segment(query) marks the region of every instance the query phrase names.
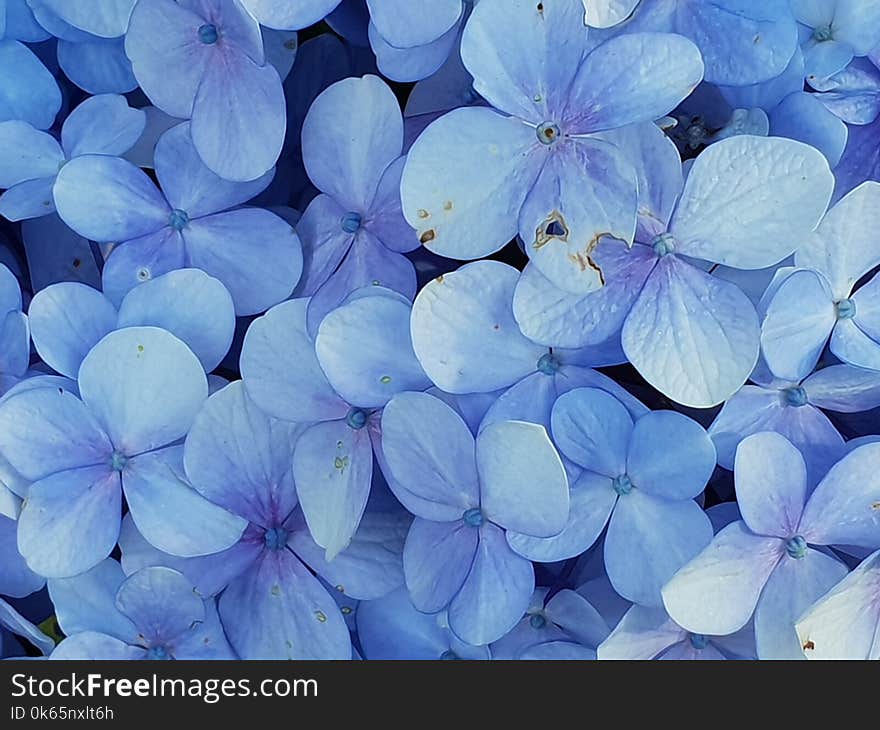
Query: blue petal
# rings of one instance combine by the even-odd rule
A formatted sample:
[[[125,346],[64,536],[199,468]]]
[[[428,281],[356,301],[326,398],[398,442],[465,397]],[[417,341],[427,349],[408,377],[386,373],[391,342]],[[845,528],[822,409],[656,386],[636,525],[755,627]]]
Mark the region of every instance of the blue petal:
[[[464,511],[479,505],[478,477],[475,459],[475,444],[473,436],[458,414],[433,395],[417,393],[404,393],[395,396],[387,405],[382,415],[382,453],[388,468],[385,473],[391,487],[403,504],[417,515],[431,520],[452,521],[460,519]]]
[[[168,332],[152,327],[131,327],[110,333],[92,349],[81,365],[78,381],[83,400],[106,430],[115,448],[128,457],[166,445],[185,435],[207,395],[207,380],[201,365],[186,345]]]
[[[348,659],[352,656],[348,628],[333,599],[318,581],[289,550],[265,551],[257,564],[225,590],[219,601],[220,616],[232,646],[243,659]]]
[[[62,219],[80,235],[95,241],[122,242],[155,232],[168,225],[171,210],[162,195],[148,177],[132,164],[119,158],[100,155],[84,155],[69,162],[59,173],[54,187],[55,203]],[[100,206],[94,203],[100,199]]]
[[[535,585],[534,570],[530,562],[513,552],[507,545],[503,531],[494,525],[486,524],[479,531],[479,540],[470,570],[461,588],[449,606],[449,624],[452,631],[462,640],[473,645],[487,644],[500,638],[516,625],[527,609]]]
[[[68,78],[83,90],[93,94],[116,93],[126,93],[137,89],[138,82],[133,73],[131,63],[125,53],[124,41],[122,37],[107,40],[92,36],[92,39],[80,42],[58,39],[58,63]]]
[[[24,121],[39,129],[47,129],[51,127],[61,106],[61,92],[54,78],[36,56],[23,44],[10,40],[0,40],[0,121],[15,119]]]
[[[127,578],[121,585],[116,596],[116,605],[119,611],[131,620],[142,637],[151,644],[163,645],[172,642],[190,629],[193,624],[204,621],[206,613],[202,599],[194,593],[192,586],[186,578],[178,572],[164,567],[150,567],[138,571]]]
[[[339,204],[356,213],[365,214],[375,197],[381,176],[389,165],[400,156],[403,143],[403,123],[398,104],[391,90],[378,77],[369,75],[360,79],[352,78],[335,83],[315,99],[303,124],[302,137],[303,160],[311,180],[322,192],[330,194]]]
[[[435,613],[446,607],[461,589],[471,570],[480,541],[478,530],[467,525],[463,521],[451,522],[431,522],[417,517],[412,523],[404,545],[403,564],[407,589],[415,607],[422,612]],[[503,541],[503,532],[488,524],[485,529],[490,529],[500,534]],[[510,550],[503,544],[502,549]]]
[[[414,302],[411,325],[414,350],[424,370],[437,386],[451,393],[489,392],[511,385],[535,370],[545,349],[532,343],[522,335],[513,316],[512,301],[519,273],[508,265],[493,261],[481,261],[468,264],[455,272],[444,275],[425,285]]]
[[[58,372],[70,378],[76,378],[82,361],[91,349],[107,334],[117,327],[117,311],[110,301],[98,291],[82,284],[71,282],[63,282],[47,287],[35,295],[29,308],[29,319],[34,346],[44,362]]]

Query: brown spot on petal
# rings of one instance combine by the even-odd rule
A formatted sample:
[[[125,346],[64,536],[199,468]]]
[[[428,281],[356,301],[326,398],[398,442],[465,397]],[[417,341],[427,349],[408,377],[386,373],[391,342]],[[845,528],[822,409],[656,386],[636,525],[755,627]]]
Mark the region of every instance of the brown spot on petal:
[[[815,649],[815,645],[813,641],[811,640],[807,640],[802,646],[803,650],[807,651],[808,650],[813,650]]]
[[[880,510],[880,502],[874,502],[871,506],[872,509],[875,510]]]
[[[446,201],[443,207],[446,212],[451,211],[453,208],[453,202],[451,201]]]
[[[420,243],[424,245],[434,240],[436,236],[436,232],[432,229],[423,233],[420,237]]]
[[[426,219],[430,217],[430,215],[428,211],[424,209],[419,209],[417,213],[418,217],[422,219]]]
[[[435,282],[439,284],[441,284],[443,283],[445,278],[442,274],[437,277],[436,276]]]
[[[537,9],[538,13],[543,15],[544,9],[544,4],[541,2],[537,4]]]

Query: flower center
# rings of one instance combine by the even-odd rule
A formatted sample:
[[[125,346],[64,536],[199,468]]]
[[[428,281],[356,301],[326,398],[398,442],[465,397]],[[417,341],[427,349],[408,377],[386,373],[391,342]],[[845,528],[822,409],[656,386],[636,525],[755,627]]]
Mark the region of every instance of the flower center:
[[[804,558],[807,550],[807,541],[800,535],[796,535],[788,540],[786,543],[786,551],[791,558],[798,559]]]
[[[709,643],[709,639],[705,635],[699,634],[690,634],[689,638],[691,644],[693,648],[697,650],[701,650],[705,648]]]
[[[652,247],[656,255],[661,258],[674,252],[675,250],[675,237],[670,233],[666,232],[657,236],[652,243]]]
[[[783,397],[786,404],[795,407],[801,407],[807,404],[807,394],[803,387],[799,386],[796,386],[783,390]]]
[[[469,526],[474,528],[478,528],[482,526],[484,522],[484,518],[483,514],[479,508],[472,508],[465,511],[462,516],[464,523]]]
[[[541,614],[534,614],[530,616],[529,622],[530,626],[535,629],[543,629],[546,625],[546,618]]]
[[[160,645],[152,647],[147,651],[146,658],[148,660],[170,660],[171,656],[165,647]]]
[[[355,212],[348,212],[341,218],[341,228],[347,233],[351,234],[355,233],[360,229],[362,222],[362,216]]]
[[[836,307],[837,318],[840,320],[845,320],[852,319],[856,314],[856,304],[854,300],[850,299],[845,299],[837,302]]]
[[[830,25],[826,25],[815,28],[813,34],[813,38],[818,42],[825,42],[831,40],[833,36],[832,30]]]
[[[173,228],[174,230],[179,231],[183,230],[188,224],[190,219],[186,211],[179,209],[174,209],[169,216],[169,226]]]
[[[272,527],[264,533],[264,539],[265,545],[268,550],[275,551],[283,549],[286,545],[288,540],[288,531],[282,527]]]
[[[352,407],[346,417],[346,423],[352,430],[358,430],[364,427],[367,421],[368,416],[367,412],[361,409]]]
[[[561,135],[559,127],[556,123],[548,121],[541,124],[536,127],[536,135],[539,141],[540,142],[545,145],[552,145],[558,141]]]
[[[216,43],[219,37],[218,31],[215,25],[208,23],[210,24],[205,24],[199,27],[198,32],[199,41],[203,44],[207,45],[211,45]]]
[[[560,367],[560,363],[559,362],[552,353],[546,353],[539,359],[536,366],[538,371],[546,375],[550,375],[551,376],[557,373]]]
[[[128,457],[118,451],[114,451],[110,459],[110,466],[113,471],[118,471],[120,472],[124,470],[128,462]]]
[[[633,486],[631,480],[626,474],[622,474],[622,475],[615,477],[612,482],[612,487],[619,496],[623,496],[629,494],[632,490]]]

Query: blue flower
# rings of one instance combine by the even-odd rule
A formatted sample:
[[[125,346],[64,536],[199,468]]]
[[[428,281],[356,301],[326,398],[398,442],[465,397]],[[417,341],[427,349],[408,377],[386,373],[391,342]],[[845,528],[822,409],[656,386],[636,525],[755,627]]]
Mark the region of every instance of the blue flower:
[[[811,494],[808,490],[806,466],[800,452],[782,435],[764,431],[743,441],[737,449],[735,470],[737,499],[743,518],[720,531],[701,553],[688,563],[663,587],[663,602],[672,619],[689,631],[709,635],[726,635],[739,630],[754,615],[758,658],[775,659],[803,658],[803,649],[795,629],[795,622],[806,609],[848,573],[847,566],[821,548],[828,545],[852,545],[875,550],[880,544],[880,532],[872,506],[880,497],[873,475],[880,464],[880,444],[869,444],[856,449],[835,465]]]
[[[401,185],[404,214],[426,247],[442,255],[459,259],[476,259],[502,248],[518,232],[526,246],[526,252],[544,274],[562,288],[582,293],[601,287],[603,274],[591,256],[602,235],[632,243],[636,219],[638,183],[631,165],[617,148],[594,134],[662,116],[684,99],[702,78],[703,65],[696,47],[683,37],[670,34],[632,34],[613,38],[589,53],[582,4],[576,0],[557,0],[536,4],[528,0],[483,0],[472,13],[462,37],[462,60],[474,79],[474,87],[492,107],[462,107],[438,119],[421,134],[409,153]]]
[[[229,182],[216,176],[201,161],[193,145],[189,123],[174,127],[161,136],[155,150],[155,168],[162,190],[158,190],[144,172],[119,157],[90,154],[73,159],[59,171],[54,190],[59,215],[75,231],[91,240],[118,243],[105,265],[102,276],[104,292],[116,305],[135,286],[174,269],[198,267],[220,280],[231,293],[238,315],[258,313],[289,296],[303,271],[299,237],[282,218],[264,209],[238,207],[266,187],[272,173],[250,183]]]
[[[199,555],[224,549],[237,540],[245,526],[242,520],[205,501],[183,479],[181,446],[173,444],[187,432],[208,391],[206,377],[199,362],[186,345],[166,331],[151,327],[132,327],[107,334],[87,355],[78,371],[79,398],[61,387],[36,387],[11,395],[0,406],[0,452],[24,478],[32,481],[18,521],[18,548],[32,571],[47,577],[70,577],[90,569],[110,554],[118,539],[123,489],[128,507],[140,529],[157,547],[182,555]]]
[[[308,425],[293,453],[293,471],[302,508],[315,541],[325,549],[328,561],[344,549],[355,532],[367,505],[373,471],[373,453],[378,449],[382,408],[395,394],[408,390],[424,390],[431,386],[413,352],[409,333],[410,303],[394,292],[376,287],[356,292],[346,304],[330,313],[322,322],[314,343],[306,330],[307,299],[295,299],[278,306],[253,323],[244,340],[240,366],[248,394],[263,411],[277,418]]]
[[[535,586],[533,565],[507,544],[513,534],[535,537],[552,537],[564,528],[569,512],[568,483],[563,465],[543,426],[515,421],[500,422],[484,428],[475,439],[461,418],[440,400],[428,394],[406,393],[393,397],[382,416],[382,448],[389,485],[397,497],[416,517],[408,534],[403,554],[406,583],[414,605],[418,610],[432,614],[447,609],[450,629],[462,640],[478,646],[499,639],[518,622],[527,609]]]
[[[242,658],[275,658],[347,659],[352,655],[347,625],[333,597],[305,565],[309,566],[338,590],[354,598],[377,599],[402,584],[400,558],[403,533],[409,520],[394,515],[367,520],[361,534],[353,537],[347,549],[326,560],[323,550],[312,540],[299,506],[291,453],[304,436],[305,427],[267,417],[250,401],[241,382],[233,383],[211,397],[188,435],[185,450],[186,473],[200,493],[248,522],[240,541],[223,554],[201,559],[193,567],[195,584],[213,583],[212,592],[222,590],[219,600],[220,616],[232,645]]]
[[[0,123],[0,187],[10,188],[0,196],[0,214],[13,221],[44,216],[55,211],[53,188],[58,173],[70,160],[83,155],[122,155],[136,143],[144,131],[146,119],[143,111],[130,108],[124,97],[109,94],[91,97],[78,106],[66,119],[62,128],[60,145],[50,134],[37,130],[26,122],[12,121]]]
[[[193,144],[209,169],[221,177],[231,180],[250,181],[261,177],[275,165],[282,148],[286,124],[284,95],[278,71],[267,61],[258,22],[238,3],[232,0],[208,0],[198,3],[179,4],[173,0],[139,0],[133,10],[125,40],[125,52],[131,60],[134,74],[143,91],[157,107],[174,117],[191,120]]]
[[[234,655],[223,632],[213,600],[204,600],[181,573],[165,567],[147,567],[127,576],[116,561],[108,558],[86,572],[75,577],[49,580],[49,591],[55,607],[58,624],[66,636],[52,652],[51,659],[140,660],[235,659]]]

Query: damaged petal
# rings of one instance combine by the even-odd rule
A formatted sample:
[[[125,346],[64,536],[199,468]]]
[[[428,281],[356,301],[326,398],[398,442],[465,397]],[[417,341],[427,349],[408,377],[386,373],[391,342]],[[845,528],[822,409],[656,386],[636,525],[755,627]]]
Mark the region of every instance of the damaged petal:
[[[431,230],[426,231],[421,235],[419,239],[421,244],[427,244],[435,239],[436,234],[434,229],[429,229]]]
[[[541,224],[536,230],[535,240],[532,247],[537,251],[554,239],[566,243],[568,240],[569,230],[563,216],[560,211],[554,210]]]

